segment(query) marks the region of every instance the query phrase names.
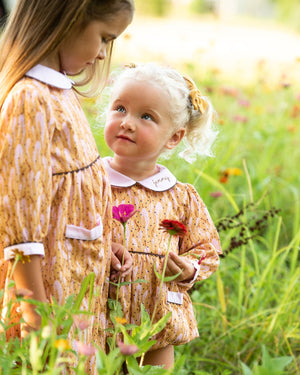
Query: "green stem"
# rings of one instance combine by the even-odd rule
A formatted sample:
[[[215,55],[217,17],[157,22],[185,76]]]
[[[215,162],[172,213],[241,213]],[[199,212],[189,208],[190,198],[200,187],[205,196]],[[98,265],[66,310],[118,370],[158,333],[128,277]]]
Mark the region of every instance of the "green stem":
[[[126,222],[122,224],[123,226],[123,245],[124,249],[123,250],[121,266],[123,266],[124,262],[125,253],[126,239]],[[118,284],[116,294],[116,296],[115,309],[117,306],[119,296],[119,292],[121,279],[121,275],[120,273],[118,280]]]
[[[165,257],[165,259],[163,267],[162,276],[160,284],[159,293],[157,298],[156,301],[151,319],[150,324],[152,325],[154,320],[159,302],[162,291],[164,280],[167,264],[167,262],[170,250],[170,246],[172,237],[171,233],[168,240],[168,242],[167,249]],[[140,360],[139,367],[142,367],[145,355],[145,353],[143,353]]]

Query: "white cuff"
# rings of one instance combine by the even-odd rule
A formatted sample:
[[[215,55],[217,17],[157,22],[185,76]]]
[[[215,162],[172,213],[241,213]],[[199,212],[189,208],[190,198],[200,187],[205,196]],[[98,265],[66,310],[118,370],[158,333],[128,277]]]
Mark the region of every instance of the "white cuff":
[[[15,245],[14,245],[4,248],[4,260],[8,260],[13,259],[16,257],[16,253],[21,253],[25,256],[34,255],[39,255],[43,256],[45,255],[44,246],[42,243],[38,243],[30,242],[28,243],[23,243]]]

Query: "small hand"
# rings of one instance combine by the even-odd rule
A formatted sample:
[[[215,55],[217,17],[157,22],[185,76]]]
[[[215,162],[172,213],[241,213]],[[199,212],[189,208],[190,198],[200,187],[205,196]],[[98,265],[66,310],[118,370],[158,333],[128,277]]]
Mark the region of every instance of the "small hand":
[[[179,256],[176,254],[172,252],[170,252],[168,257],[166,269],[166,276],[172,276],[177,274],[181,271],[182,271],[174,281],[179,282],[187,282],[193,279],[196,270],[195,270],[194,266],[191,261],[187,258],[183,256]]]
[[[119,277],[123,278],[131,272],[132,266],[133,261],[131,256],[127,249],[123,249],[125,248],[120,244],[114,242],[112,243],[111,262],[111,280],[115,282],[117,281]],[[122,263],[122,259],[123,261],[123,266]],[[124,258],[123,256],[124,253]]]

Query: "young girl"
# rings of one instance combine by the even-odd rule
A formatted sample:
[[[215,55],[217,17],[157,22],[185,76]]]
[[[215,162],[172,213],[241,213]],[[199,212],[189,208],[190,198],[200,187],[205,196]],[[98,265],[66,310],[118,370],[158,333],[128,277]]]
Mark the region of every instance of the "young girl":
[[[84,115],[75,92],[81,84],[87,85],[95,74],[103,71],[101,82],[106,80],[110,62],[113,42],[124,30],[132,20],[134,8],[132,0],[19,0],[14,7],[1,41],[0,70],[0,229],[1,258],[12,261],[20,253],[24,262],[18,262],[13,275],[17,288],[27,288],[33,292],[33,298],[40,301],[49,301],[53,296],[61,305],[69,295],[78,293],[83,280],[90,272],[95,272],[95,287],[99,289],[99,297],[94,306],[91,326],[86,334],[86,342],[104,345],[103,332],[106,314],[105,306],[108,290],[107,279],[109,275],[111,243],[111,195],[107,177],[88,123]],[[40,326],[40,317],[31,304],[22,303],[21,310],[24,321],[22,335]],[[123,247],[117,245],[112,248],[117,257],[113,256],[113,266],[119,270]],[[66,76],[80,74],[81,80],[75,83]],[[123,271],[128,270],[131,256],[127,253]],[[87,309],[87,298],[82,304]],[[99,86],[100,78],[94,83]]]
[[[104,133],[106,142],[113,151],[115,156],[104,159],[112,187],[113,202],[116,206],[122,204],[133,204],[137,212],[127,223],[127,248],[133,256],[133,268],[131,274],[123,281],[146,280],[150,283],[134,283],[120,287],[120,299],[123,309],[124,317],[128,323],[140,324],[140,305],[144,305],[151,317],[158,298],[158,310],[155,316],[155,322],[171,310],[172,315],[165,328],[155,338],[157,342],[146,355],[144,364],[163,365],[167,368],[172,367],[174,359],[174,346],[186,343],[198,336],[197,324],[194,316],[192,304],[187,292],[195,282],[209,277],[218,267],[221,250],[217,232],[206,207],[193,186],[179,182],[169,170],[161,165],[157,164],[157,160],[162,153],[176,147],[185,136],[188,146],[183,154],[189,159],[196,154],[209,155],[215,135],[212,125],[213,110],[210,103],[200,92],[191,80],[183,77],[176,70],[160,67],[150,63],[125,69],[120,75],[113,86]],[[187,234],[182,238],[172,236],[171,249],[167,262],[166,275],[175,275],[182,271],[174,281],[164,284],[162,293],[159,292],[160,281],[154,274],[154,263],[157,270],[162,270],[169,237],[168,233],[160,230],[160,223],[165,219],[179,221],[187,227]],[[116,222],[113,231],[113,240],[122,244],[122,227]]]

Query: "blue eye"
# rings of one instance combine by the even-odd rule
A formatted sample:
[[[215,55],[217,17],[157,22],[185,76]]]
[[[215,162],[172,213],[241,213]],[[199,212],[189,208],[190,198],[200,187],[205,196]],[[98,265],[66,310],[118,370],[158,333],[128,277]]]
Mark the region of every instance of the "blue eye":
[[[153,119],[151,115],[147,114],[143,114],[142,117],[142,118],[146,120],[149,120],[153,121]]]
[[[126,111],[124,107],[120,105],[121,106],[117,106],[116,109],[116,111],[121,112],[125,112]]]

